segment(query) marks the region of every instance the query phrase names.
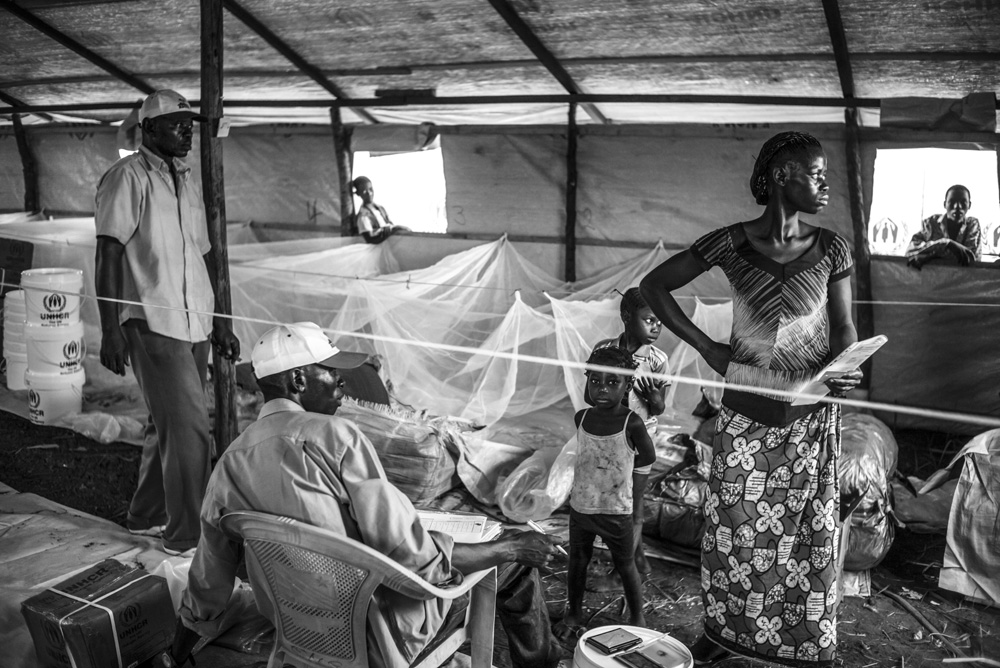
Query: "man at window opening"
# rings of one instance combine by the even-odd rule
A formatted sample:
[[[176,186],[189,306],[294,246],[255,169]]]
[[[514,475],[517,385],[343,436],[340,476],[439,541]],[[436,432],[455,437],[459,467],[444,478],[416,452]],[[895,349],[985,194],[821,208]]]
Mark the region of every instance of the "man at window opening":
[[[410,231],[407,227],[395,224],[391,221],[385,208],[374,202],[374,189],[371,179],[360,175],[353,182],[355,193],[362,199],[362,204],[356,216],[358,230],[368,244],[380,244],[397,231]]]
[[[907,249],[906,254],[908,264],[918,269],[931,260],[953,256],[963,267],[972,262],[981,260],[980,242],[981,232],[979,219],[966,215],[971,206],[971,193],[964,185],[955,185],[947,190],[944,203],[945,213],[928,217],[922,221],[921,231],[914,234]]]

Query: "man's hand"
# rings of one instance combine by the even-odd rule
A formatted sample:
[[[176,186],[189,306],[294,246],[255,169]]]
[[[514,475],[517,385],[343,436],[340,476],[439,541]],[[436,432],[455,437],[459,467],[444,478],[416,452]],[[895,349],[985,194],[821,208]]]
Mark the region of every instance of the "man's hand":
[[[125,376],[125,367],[130,364],[130,360],[127,345],[121,327],[114,327],[103,331],[100,358],[101,364],[114,373],[121,376]]]
[[[511,547],[514,552],[514,561],[520,564],[535,568],[548,568],[559,553],[559,541],[556,537],[531,531],[515,532],[511,530],[509,539],[505,536],[504,538],[511,541]]]
[[[959,242],[952,240],[950,243],[950,249],[955,255],[960,265],[967,266],[974,260],[975,255],[973,251]]]
[[[228,320],[216,320],[211,337],[211,341],[216,352],[223,358],[234,362],[238,361],[240,354],[240,344],[238,339],[232,331]]]

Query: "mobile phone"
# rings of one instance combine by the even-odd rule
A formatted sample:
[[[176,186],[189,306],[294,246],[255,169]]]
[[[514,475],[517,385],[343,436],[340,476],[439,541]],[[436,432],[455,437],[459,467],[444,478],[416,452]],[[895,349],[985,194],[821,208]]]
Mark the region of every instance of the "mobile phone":
[[[640,644],[643,642],[642,638],[622,628],[616,628],[605,632],[588,637],[585,642],[594,647],[604,654],[608,655],[625,650]]]
[[[614,658],[631,668],[684,668],[690,663],[689,655],[685,655],[682,650],[661,639],[633,651],[617,655]]]

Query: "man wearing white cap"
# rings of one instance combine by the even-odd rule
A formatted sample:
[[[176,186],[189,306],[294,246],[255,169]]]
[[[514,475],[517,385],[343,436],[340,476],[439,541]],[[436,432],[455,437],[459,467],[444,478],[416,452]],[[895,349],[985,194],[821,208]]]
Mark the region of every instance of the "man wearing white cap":
[[[98,297],[129,302],[98,301],[102,327],[101,364],[120,376],[131,363],[150,413],[137,487],[127,515],[127,527],[134,533],[163,536],[163,549],[173,555],[195,547],[200,529],[198,515],[211,468],[212,442],[203,382],[206,376],[210,337],[220,354],[235,361],[240,347],[227,319],[211,317],[215,304],[215,271],[201,190],[182,160],[192,147],[193,120],[205,121],[179,93],[162,89],[147,97],[139,111],[143,139],[139,151],[116,162],[101,178],[96,193],[96,285]]]
[[[558,664],[560,647],[552,636],[536,568],[549,564],[558,551],[554,538],[533,532],[509,532],[497,540],[486,544],[455,544],[449,535],[424,530],[410,501],[386,477],[373,446],[353,422],[334,416],[344,395],[338,370],[359,367],[368,356],[340,351],[317,325],[307,322],[275,327],[258,339],[252,354],[253,370],[266,401],[258,418],[221,456],[212,475],[201,514],[202,534],[191,568],[180,610],[182,623],[170,654],[174,664],[182,665],[199,635],[216,636],[236,577],[240,549],[218,528],[222,516],[231,511],[250,510],[285,516],[356,538],[407,567],[433,584],[445,584],[456,575],[499,565],[497,605],[508,639],[514,667],[549,668]],[[412,600],[389,590],[376,592],[381,610],[392,610],[399,646],[413,662],[434,638],[447,619],[453,602]],[[371,665],[382,665],[376,644],[370,639]]]

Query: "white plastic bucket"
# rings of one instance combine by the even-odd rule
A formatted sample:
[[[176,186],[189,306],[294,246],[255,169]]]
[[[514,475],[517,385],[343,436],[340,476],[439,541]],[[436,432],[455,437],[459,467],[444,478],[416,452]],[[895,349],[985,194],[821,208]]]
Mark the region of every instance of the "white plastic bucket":
[[[581,636],[574,653],[572,668],[623,668],[625,664],[616,660],[614,656],[604,655],[587,643],[586,639],[594,635],[617,628],[624,629],[641,638],[643,642],[634,649],[639,651],[656,643],[665,650],[664,656],[657,658],[656,664],[678,668],[693,668],[694,662],[689,650],[681,643],[673,637],[658,631],[644,628],[628,626],[602,626],[588,631]]]
[[[79,315],[83,277],[82,270],[66,268],[42,268],[22,271],[21,284],[25,293],[26,313],[26,322],[51,327],[66,326],[79,321]]]
[[[23,290],[14,290],[4,294],[4,311],[17,311],[24,312],[26,308],[25,301],[25,294]]]
[[[13,340],[5,336],[3,343],[3,349],[4,353],[15,353],[21,355],[27,356],[27,346],[23,341],[17,340]]]
[[[68,413],[79,413],[82,409],[83,388],[85,381],[85,372],[82,370],[70,375],[41,374],[29,369],[24,373],[24,382],[28,389],[28,397],[29,419],[36,424],[52,424]]]
[[[56,327],[27,323],[24,328],[24,341],[26,348],[28,367],[31,371],[44,374],[70,375],[81,371],[85,354],[84,327],[83,323],[79,321],[66,326]]]
[[[25,373],[27,369],[27,359],[25,353],[9,352],[4,352],[4,369],[6,381],[6,387],[10,390],[21,390],[26,389],[25,380]]]

